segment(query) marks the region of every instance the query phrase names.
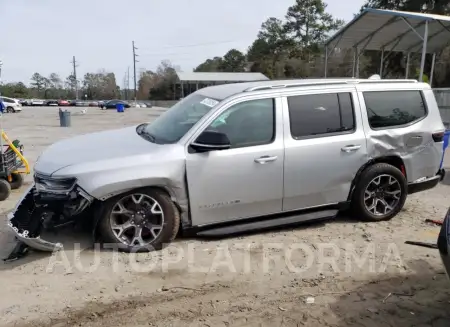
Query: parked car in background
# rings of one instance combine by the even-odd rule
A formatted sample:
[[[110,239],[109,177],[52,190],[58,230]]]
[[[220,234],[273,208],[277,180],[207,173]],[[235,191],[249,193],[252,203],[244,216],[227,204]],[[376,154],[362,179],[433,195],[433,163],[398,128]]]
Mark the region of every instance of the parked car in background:
[[[18,99],[20,104],[23,106],[28,106],[29,104],[29,100],[25,99]]]
[[[56,100],[46,100],[45,104],[48,106],[58,106],[58,101]]]
[[[22,111],[22,105],[21,105],[19,100],[17,99],[6,97],[1,97],[2,102],[3,102],[5,107],[5,111],[9,113],[13,113],[17,112]]]
[[[99,107],[102,109],[115,109],[117,104],[121,103],[123,104],[125,108],[130,108],[130,106],[126,101],[120,100],[111,100],[104,103]]]
[[[43,106],[45,105],[45,101],[40,99],[31,99],[30,101],[30,105],[33,106]]]
[[[440,254],[446,273],[450,278],[450,207],[447,212],[443,221],[437,243]]]
[[[59,100],[58,103],[59,106],[68,106],[70,105],[69,101],[65,100]]]

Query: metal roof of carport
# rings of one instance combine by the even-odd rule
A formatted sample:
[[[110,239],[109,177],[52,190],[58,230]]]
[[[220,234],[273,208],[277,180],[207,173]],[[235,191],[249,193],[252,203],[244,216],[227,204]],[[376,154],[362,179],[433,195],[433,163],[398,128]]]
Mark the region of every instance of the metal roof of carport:
[[[326,42],[327,48],[354,48],[356,47],[367,50],[380,50],[404,52],[422,52],[422,46],[426,28],[428,29],[427,36],[426,53],[433,53],[438,52],[450,44],[450,16],[446,16],[411,12],[366,8],[361,14],[357,16]]]

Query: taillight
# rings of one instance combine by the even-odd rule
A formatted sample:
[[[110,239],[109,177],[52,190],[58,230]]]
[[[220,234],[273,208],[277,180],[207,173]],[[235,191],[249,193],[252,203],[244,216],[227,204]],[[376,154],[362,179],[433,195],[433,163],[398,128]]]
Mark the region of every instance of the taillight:
[[[432,134],[432,137],[435,142],[442,142],[444,138],[445,132],[443,131],[439,131],[441,132],[436,132]]]

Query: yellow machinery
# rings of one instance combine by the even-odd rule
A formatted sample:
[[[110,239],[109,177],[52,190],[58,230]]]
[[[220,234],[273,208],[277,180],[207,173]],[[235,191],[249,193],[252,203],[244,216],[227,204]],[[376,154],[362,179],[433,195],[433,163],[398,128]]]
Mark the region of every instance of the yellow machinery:
[[[0,165],[0,201],[6,200],[9,196],[12,189],[19,189],[23,184],[23,174],[29,174],[30,170],[29,163],[23,155],[23,147],[18,140],[11,141],[2,129],[0,141],[1,148]]]

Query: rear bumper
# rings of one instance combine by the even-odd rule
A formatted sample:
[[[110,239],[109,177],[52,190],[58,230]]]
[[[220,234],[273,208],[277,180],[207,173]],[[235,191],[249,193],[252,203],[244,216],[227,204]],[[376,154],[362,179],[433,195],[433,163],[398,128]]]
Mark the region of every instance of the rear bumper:
[[[434,176],[430,178],[413,183],[408,184],[408,194],[411,194],[427,190],[433,188],[440,182],[444,179],[446,173],[444,169],[440,169],[438,173]]]

